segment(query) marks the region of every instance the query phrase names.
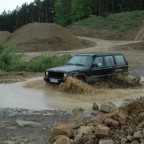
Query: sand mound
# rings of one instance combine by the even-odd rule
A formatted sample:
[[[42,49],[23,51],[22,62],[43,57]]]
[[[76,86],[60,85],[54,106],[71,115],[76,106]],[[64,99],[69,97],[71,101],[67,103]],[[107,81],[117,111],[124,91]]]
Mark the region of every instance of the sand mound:
[[[0,42],[6,42],[11,35],[11,33],[7,31],[0,31]]]
[[[68,77],[65,82],[65,83],[60,84],[59,86],[59,90],[61,91],[73,93],[78,94],[83,94],[81,93],[86,94],[93,92],[92,91],[92,87],[89,85],[77,79],[70,77]]]
[[[18,50],[26,52],[33,51],[48,51],[46,50],[57,51],[68,50],[75,49],[83,47],[85,47],[87,44],[73,35],[64,28],[63,27],[56,24],[42,23],[31,23],[22,27],[13,33],[9,39],[8,43],[14,45],[15,45]]]

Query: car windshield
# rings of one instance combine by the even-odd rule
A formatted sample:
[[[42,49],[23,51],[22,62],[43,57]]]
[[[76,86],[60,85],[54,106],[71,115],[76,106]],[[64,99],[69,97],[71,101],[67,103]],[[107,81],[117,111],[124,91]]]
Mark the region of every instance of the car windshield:
[[[66,64],[70,65],[73,65],[86,66],[88,67],[91,66],[93,58],[90,56],[82,55],[78,55],[71,58],[71,60]]]

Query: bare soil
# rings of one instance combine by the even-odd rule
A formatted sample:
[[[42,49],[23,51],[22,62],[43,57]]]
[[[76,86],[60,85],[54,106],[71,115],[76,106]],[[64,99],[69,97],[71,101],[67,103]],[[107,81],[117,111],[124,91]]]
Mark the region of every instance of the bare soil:
[[[86,47],[92,46],[93,44],[88,41],[84,41],[78,38],[74,35],[70,33],[64,28],[63,27],[56,24],[44,23],[31,23],[24,26],[17,30],[13,33],[11,35],[7,41],[8,44],[16,46],[16,49],[23,52],[32,52],[37,51],[35,52],[42,51],[61,51],[75,49],[80,49]]]
[[[0,31],[0,42],[6,42],[11,35],[11,33],[7,31]]]

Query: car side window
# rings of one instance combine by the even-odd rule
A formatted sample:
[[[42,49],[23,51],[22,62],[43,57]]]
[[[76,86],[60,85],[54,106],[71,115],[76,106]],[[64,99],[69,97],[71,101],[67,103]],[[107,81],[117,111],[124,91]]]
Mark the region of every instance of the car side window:
[[[126,63],[123,56],[121,55],[117,55],[113,57],[115,57],[116,64],[119,65],[125,65]]]
[[[106,66],[113,66],[114,65],[114,61],[112,56],[105,56],[105,60]]]
[[[103,67],[104,65],[103,57],[96,57],[93,63],[93,65],[97,66],[98,67]]]

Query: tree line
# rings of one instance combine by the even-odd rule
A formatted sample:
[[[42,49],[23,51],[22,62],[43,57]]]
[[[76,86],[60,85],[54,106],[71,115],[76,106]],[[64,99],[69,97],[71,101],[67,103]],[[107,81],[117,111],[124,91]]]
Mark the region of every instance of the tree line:
[[[91,15],[102,16],[108,16],[109,14],[122,12],[138,10],[143,10],[144,8],[144,0],[93,0],[35,0],[29,4],[25,3],[20,7],[17,6],[15,10],[11,11],[5,11],[1,14],[0,15],[0,31],[8,31],[12,32],[19,28],[20,27],[26,24],[34,22],[43,22],[54,23],[52,22],[59,24],[63,26],[66,26],[72,23],[88,17]]]

